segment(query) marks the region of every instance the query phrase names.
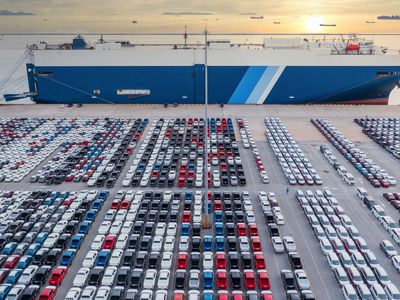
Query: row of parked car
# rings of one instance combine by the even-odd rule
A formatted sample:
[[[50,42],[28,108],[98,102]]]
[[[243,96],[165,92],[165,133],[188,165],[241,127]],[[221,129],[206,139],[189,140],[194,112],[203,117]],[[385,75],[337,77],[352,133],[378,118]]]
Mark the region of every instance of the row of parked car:
[[[258,194],[258,198],[264,213],[266,223],[268,227],[272,245],[274,252],[279,255],[279,254],[286,253],[288,258],[291,269],[281,269],[281,276],[287,299],[290,300],[306,299],[310,300],[315,299],[307,274],[303,268],[301,258],[297,251],[297,247],[294,239],[290,236],[285,236],[281,238],[277,225],[284,225],[284,220],[282,223],[283,216],[279,218],[280,212],[279,202],[273,192],[268,192],[260,191]]]
[[[76,133],[75,129],[80,124],[73,119],[64,119],[24,118],[0,118],[0,181],[9,182],[19,182],[42,162],[63,142],[73,139]]]
[[[243,299],[246,295],[250,299],[272,299],[266,266],[251,205],[249,193],[225,192],[209,193],[206,202],[214,216],[215,225],[212,235],[202,235],[201,216],[195,213],[201,209],[205,199],[201,191],[194,192],[146,191],[120,190],[115,196],[95,237],[69,292],[65,299],[77,299],[167,299],[173,293],[173,299],[200,299],[230,299],[231,294],[236,299]]]
[[[395,299],[400,297],[400,294],[397,288],[388,277],[386,272],[361,236],[358,230],[353,224],[351,220],[332,193],[327,190],[314,192],[309,190],[305,191],[297,190],[296,197],[306,216],[313,230],[322,251],[338,283],[342,289],[343,295],[346,300],[353,299]]]
[[[58,287],[65,277],[92,223],[96,217],[98,211],[108,196],[108,191],[86,191],[77,192],[25,191],[0,191],[0,252],[0,299],[32,299],[50,300],[55,297]]]
[[[363,132],[367,135],[377,143],[398,159],[400,159],[400,137],[399,133],[400,129],[400,118],[369,118],[355,118],[354,122],[361,126],[363,128]]]
[[[396,210],[400,211],[400,193],[396,192],[394,193],[384,193],[383,196]]]
[[[361,200],[363,205],[367,207],[378,220],[393,239],[396,243],[396,244],[400,245],[400,229],[398,224],[394,220],[391,216],[387,215],[384,208],[384,205],[380,205],[376,199],[370,195],[368,193],[364,188],[361,187],[357,189],[357,197]],[[391,198],[392,193],[383,193],[385,199]]]
[[[299,184],[300,185],[322,185],[322,180],[308,159],[292,137],[281,120],[278,118],[265,118],[264,123],[265,121],[266,129],[265,134],[270,145],[290,184],[293,185]]]
[[[355,168],[375,187],[383,187],[387,188],[397,184],[397,181],[369,157],[353,143],[349,140],[335,127],[325,118],[315,119],[311,119],[311,121],[328,140],[348,161],[352,163]]]
[[[146,187],[195,187],[199,188],[207,184],[211,187],[246,185],[246,181],[232,122],[230,118],[212,118],[208,120],[209,142],[209,151],[207,177],[207,183],[204,168],[205,150],[205,123],[203,118],[179,118],[175,119],[155,119],[152,124],[123,181],[123,186]]]
[[[353,175],[347,170],[347,168],[340,164],[337,158],[329,148],[325,145],[320,145],[320,151],[329,163],[331,164],[338,174],[346,184],[350,185],[354,185],[355,183],[355,179]]]
[[[263,183],[269,183],[269,178],[266,171],[265,167],[255,142],[253,138],[252,134],[247,122],[247,119],[237,119],[237,122],[241,136],[244,148],[250,148],[254,157],[255,162],[260,176]]]
[[[99,187],[106,186],[110,188],[113,187],[127,161],[134,150],[145,128],[148,121],[147,119],[107,119],[80,120],[81,123],[77,131],[78,136],[64,141],[59,150],[36,174],[31,177],[31,183],[61,184],[63,182],[86,182],[89,187]]]

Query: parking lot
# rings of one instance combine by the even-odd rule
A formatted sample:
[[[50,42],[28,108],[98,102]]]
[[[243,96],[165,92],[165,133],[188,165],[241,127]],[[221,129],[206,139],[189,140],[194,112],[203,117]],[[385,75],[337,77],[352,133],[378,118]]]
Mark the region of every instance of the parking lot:
[[[272,246],[270,235],[258,195],[260,191],[275,193],[279,203],[285,224],[277,225],[281,237],[291,236],[295,242],[297,251],[310,282],[310,287],[316,299],[343,299],[342,293],[307,219],[295,196],[296,190],[330,190],[351,220],[395,285],[400,286],[399,274],[379,246],[382,239],[391,240],[397,250],[400,251],[400,247],[395,243],[388,232],[366,206],[356,197],[357,187],[364,187],[385,210],[386,214],[398,223],[399,212],[383,198],[383,192],[400,192],[398,185],[387,188],[374,188],[354,167],[348,160],[343,157],[311,123],[309,119],[326,117],[350,140],[397,180],[400,180],[398,160],[388,152],[362,133],[362,128],[353,121],[354,118],[367,116],[386,117],[394,116],[400,112],[399,108],[352,106],[345,107],[339,106],[284,107],[280,106],[260,107],[250,107],[227,106],[223,108],[212,106],[209,111],[210,116],[217,118],[231,118],[246,182],[244,186],[232,186],[210,187],[212,192],[239,193],[248,190],[268,275],[273,299],[287,299],[279,271],[292,268],[287,253],[275,253]],[[203,295],[205,290],[213,291],[216,298],[218,291],[226,291],[231,295],[234,290],[240,291],[245,295],[251,288],[242,280],[240,288],[232,288],[230,273],[232,267],[228,264],[226,270],[228,277],[227,289],[217,283],[218,270],[214,262],[212,269],[213,281],[210,288],[204,286],[204,267],[202,262],[199,269],[201,273],[199,287],[194,284],[192,289],[189,285],[189,277],[192,270],[190,256],[194,252],[199,252],[202,259],[207,250],[214,255],[214,261],[217,253],[223,251],[227,259],[230,252],[249,253],[252,259],[250,268],[257,277],[256,261],[253,248],[240,250],[240,243],[236,245],[238,251],[228,250],[228,222],[224,221],[225,250],[218,250],[216,228],[202,230],[200,234],[201,248],[197,251],[180,247],[186,247],[180,240],[184,223],[191,224],[189,241],[193,240],[193,227],[196,210],[195,193],[203,189],[195,186],[189,188],[186,183],[182,188],[178,187],[178,176],[174,187],[124,186],[123,181],[126,177],[142,145],[154,118],[200,118],[202,114],[201,106],[179,106],[175,108],[162,109],[158,106],[85,106],[81,108],[67,108],[61,109],[54,106],[36,106],[23,106],[25,111],[24,115],[30,117],[94,118],[101,117],[149,119],[149,123],[144,130],[113,186],[108,188],[109,195],[99,210],[68,269],[68,272],[57,290],[55,299],[64,299],[74,284],[78,271],[82,268],[87,253],[92,250],[93,242],[107,217],[107,213],[120,190],[137,192],[143,190],[143,199],[147,191],[178,191],[182,193],[179,209],[174,245],[172,252],[172,262],[169,271],[169,285],[165,288],[158,288],[156,280],[154,289],[149,285],[154,297],[158,290],[167,290],[170,300],[176,290],[190,291],[197,290]],[[323,181],[323,186],[308,186],[290,185],[273,151],[265,136],[265,125],[263,120],[267,117],[273,118],[279,117]],[[56,148],[36,166],[19,182],[0,182],[0,190],[11,191],[27,190],[32,191],[45,190],[60,191],[101,190],[107,187],[89,187],[83,182],[66,182],[55,185],[47,185],[43,183],[30,183],[30,177],[43,167],[57,152]],[[270,183],[264,183],[256,164],[254,154],[244,147],[236,122],[236,118],[246,118],[268,178]],[[331,148],[341,165],[354,175],[356,183],[353,187],[346,184],[320,152],[320,145],[325,145]],[[179,252],[185,252],[189,255],[188,264],[185,268],[187,276],[183,287],[175,287],[178,264]],[[190,208],[191,218],[189,222],[181,222],[184,217],[185,191],[191,191],[193,195],[193,202]],[[23,114],[14,106],[5,106],[0,112],[0,117],[19,117]],[[129,278],[126,285],[115,280],[111,284],[104,282],[106,286],[125,286],[124,295],[131,288]],[[247,231],[250,223],[245,215],[246,207],[233,209],[234,213],[242,211],[245,219],[234,223],[245,223]],[[214,246],[211,250],[203,249],[204,239],[210,235]],[[162,269],[160,261],[157,266],[142,268],[144,278],[148,269],[155,269],[158,277]],[[255,290],[260,298],[263,290],[257,282]],[[228,211],[224,205],[221,210],[225,216]],[[246,235],[250,243],[252,237],[248,231]],[[153,241],[156,229],[156,221],[154,224]],[[175,209],[169,208],[167,216]],[[146,217],[152,215],[149,208]],[[129,250],[126,245],[122,254]],[[171,220],[167,218],[166,229]],[[138,292],[147,288],[140,286]],[[151,246],[147,252],[151,255]],[[240,265],[240,271],[246,270]],[[213,222],[215,210],[213,205]],[[100,281],[97,288],[103,285]],[[211,203],[215,205],[215,197]],[[132,263],[132,270],[136,269]],[[91,284],[85,283],[83,287]]]

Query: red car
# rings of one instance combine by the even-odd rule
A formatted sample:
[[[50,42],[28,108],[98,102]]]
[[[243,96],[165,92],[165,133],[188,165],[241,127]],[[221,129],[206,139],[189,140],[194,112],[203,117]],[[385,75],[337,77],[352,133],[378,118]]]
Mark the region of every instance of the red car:
[[[249,230],[250,236],[256,236],[260,235],[258,233],[258,229],[256,224],[252,223],[253,224],[249,224]]]
[[[254,272],[250,270],[245,270],[244,273],[244,280],[246,289],[250,290],[254,290],[256,287],[256,283],[255,279]]]
[[[243,223],[238,223],[237,226],[237,231],[239,236],[246,236],[247,234],[246,225]]]
[[[182,222],[186,223],[190,223],[191,221],[191,211],[184,211],[182,217]]]
[[[173,300],[183,300],[185,299],[184,296],[185,295],[184,292],[178,291],[177,290],[174,294],[174,296]]]
[[[215,200],[214,203],[214,210],[222,210],[222,204],[221,200]]]
[[[114,247],[116,242],[116,235],[107,235],[104,241],[103,248],[104,249],[111,249],[111,251]]]
[[[10,256],[9,256],[5,262],[3,267],[7,269],[11,269],[15,267],[18,262],[20,258],[20,256],[18,255],[12,255]]]
[[[257,274],[259,286],[262,290],[269,290],[270,288],[270,282],[269,277],[267,271],[263,270],[259,270],[258,272],[257,270]]]
[[[178,186],[180,187],[184,187],[185,183],[185,177],[179,177],[178,182]]]
[[[131,201],[129,200],[123,200],[120,205],[120,209],[126,210],[130,210],[129,209],[131,205]]]
[[[117,200],[113,200],[111,204],[110,209],[119,209],[121,204],[121,200],[115,199]]]
[[[264,256],[261,252],[256,252],[258,253],[255,253],[254,257],[255,261],[256,269],[265,269],[266,267]]]
[[[187,268],[188,260],[188,254],[186,253],[182,253],[182,252],[178,254],[177,267],[179,269],[185,269]]]
[[[251,244],[254,252],[257,251],[262,251],[262,248],[260,240],[258,236],[254,236],[256,237],[251,237]]]
[[[233,291],[232,294],[232,299],[235,300],[242,300],[244,299],[243,294],[243,292],[239,291]]]
[[[273,300],[273,296],[271,292],[269,291],[267,292],[262,292],[261,296],[261,300]]]
[[[60,285],[67,273],[68,269],[67,267],[63,266],[58,266],[53,272],[50,277],[49,282],[50,285],[56,286]]]
[[[225,270],[218,270],[217,273],[217,285],[218,289],[227,289],[228,284],[227,283],[227,274]]]
[[[217,269],[226,269],[226,260],[225,253],[221,252],[217,252],[216,257],[216,265]]]
[[[229,296],[228,292],[224,291],[219,291],[218,294],[218,300],[229,300]]]
[[[3,283],[5,279],[8,275],[10,272],[10,270],[8,269],[0,269],[0,283]]]
[[[50,300],[54,299],[57,289],[55,286],[47,286],[46,288],[42,290],[39,296],[39,300]]]

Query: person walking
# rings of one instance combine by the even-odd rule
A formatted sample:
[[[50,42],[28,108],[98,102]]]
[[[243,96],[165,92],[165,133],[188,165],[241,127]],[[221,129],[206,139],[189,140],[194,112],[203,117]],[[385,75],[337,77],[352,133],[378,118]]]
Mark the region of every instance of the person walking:
[[[289,187],[287,187],[286,190],[286,194],[289,194]]]

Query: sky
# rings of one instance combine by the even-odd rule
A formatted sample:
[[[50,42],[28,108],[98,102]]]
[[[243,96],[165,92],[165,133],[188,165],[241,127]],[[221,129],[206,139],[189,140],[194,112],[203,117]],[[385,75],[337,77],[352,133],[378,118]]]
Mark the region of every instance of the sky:
[[[400,14],[399,0],[315,0],[309,1],[303,0],[0,0],[0,33],[29,32],[98,32],[111,33],[120,32],[135,33],[158,32],[180,32],[187,24],[189,32],[198,32],[202,30],[206,21],[210,32],[293,33],[327,33],[331,32],[384,33],[400,33],[400,20],[377,21],[377,15],[395,15]],[[336,24],[336,27],[321,27],[320,24]],[[263,16],[263,19],[251,19],[252,16]]]

